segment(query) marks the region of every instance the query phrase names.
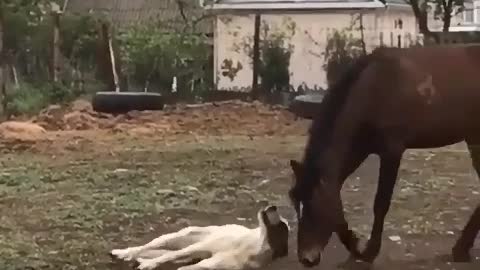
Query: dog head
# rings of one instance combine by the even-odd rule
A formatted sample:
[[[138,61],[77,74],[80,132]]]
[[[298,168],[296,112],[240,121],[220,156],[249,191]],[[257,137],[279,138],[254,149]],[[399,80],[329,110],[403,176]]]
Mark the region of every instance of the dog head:
[[[288,222],[279,214],[275,205],[270,205],[259,211],[258,215],[260,226],[265,230],[266,234],[267,241],[269,245],[273,252],[273,259],[283,257],[288,255],[288,239],[290,228]]]

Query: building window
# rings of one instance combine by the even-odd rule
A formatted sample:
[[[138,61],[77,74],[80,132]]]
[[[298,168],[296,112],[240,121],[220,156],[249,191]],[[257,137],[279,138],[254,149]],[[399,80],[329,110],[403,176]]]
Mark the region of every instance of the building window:
[[[394,29],[402,29],[403,27],[403,23],[402,19],[397,19],[399,20],[394,20]]]
[[[474,9],[465,9],[463,12],[463,18],[465,23],[474,23]]]
[[[379,35],[379,44],[380,46],[384,46],[384,39],[383,32],[380,32]]]

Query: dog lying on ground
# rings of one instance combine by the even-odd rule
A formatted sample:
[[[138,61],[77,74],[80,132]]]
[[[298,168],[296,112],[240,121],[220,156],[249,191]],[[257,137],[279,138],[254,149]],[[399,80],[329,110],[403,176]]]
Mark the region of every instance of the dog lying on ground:
[[[139,264],[137,269],[144,270],[150,270],[169,262],[194,262],[194,264],[183,266],[177,270],[219,270],[224,269],[238,270],[258,268],[266,265],[274,260],[288,255],[288,236],[290,228],[287,221],[277,213],[277,206],[269,206],[259,211],[257,216],[259,225],[257,228],[251,229],[241,225],[231,224],[216,226],[197,227],[191,226],[176,232],[163,235],[142,246],[130,247],[123,249],[115,249],[110,252],[111,257],[129,261],[136,260]]]

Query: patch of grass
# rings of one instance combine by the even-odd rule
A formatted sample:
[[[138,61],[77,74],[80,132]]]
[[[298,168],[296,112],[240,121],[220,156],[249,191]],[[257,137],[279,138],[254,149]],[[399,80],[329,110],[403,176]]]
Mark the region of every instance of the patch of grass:
[[[47,95],[41,90],[36,88],[29,84],[24,84],[22,83],[19,87],[13,90],[7,97],[7,101],[6,114],[9,115],[31,115],[39,111],[49,104],[49,99]]]
[[[111,260],[106,254],[111,248],[142,242],[161,233],[171,227],[179,227],[178,222],[215,222],[208,213],[220,213],[224,216],[238,207],[243,211],[253,214],[259,201],[278,198],[265,188],[259,188],[258,184],[270,174],[277,175],[280,167],[285,167],[280,163],[272,163],[268,153],[260,151],[252,143],[247,147],[234,141],[207,144],[181,143],[168,147],[132,138],[128,143],[118,146],[94,144],[77,151],[55,153],[30,151],[6,153],[0,157],[0,266],[2,270],[31,268],[38,269],[107,269]],[[182,210],[192,211],[173,219],[172,214]],[[90,146],[96,151],[88,151]],[[252,171],[260,172],[252,176]]]

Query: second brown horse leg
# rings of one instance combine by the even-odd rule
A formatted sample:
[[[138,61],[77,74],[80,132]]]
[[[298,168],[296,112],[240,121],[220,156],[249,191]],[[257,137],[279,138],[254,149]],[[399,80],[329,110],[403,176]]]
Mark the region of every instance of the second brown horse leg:
[[[374,220],[370,237],[367,243],[366,249],[362,252],[361,259],[366,262],[372,263],[379,254],[381,247],[384,222],[386,216],[389,210],[392,196],[396,182],[403,151],[397,150],[399,151],[389,151],[380,155],[380,170],[377,189],[374,202]]]
[[[480,205],[478,205],[474,212],[467,223],[462,232],[461,235],[452,249],[452,254],[454,262],[469,262],[471,259],[469,252],[472,247],[473,247],[475,239],[480,229]],[[480,176],[480,144],[476,144],[472,142],[467,141],[468,147],[471,157],[473,166],[478,176]]]
[[[355,233],[351,230],[350,230],[347,222],[345,219],[344,223],[337,227],[336,233],[339,238],[341,242],[350,253],[354,257],[359,257],[358,244],[359,240]],[[368,152],[361,149],[354,149],[357,151],[351,151],[355,154],[350,155],[341,173],[342,185],[345,181],[362,163],[368,156],[369,154]]]

